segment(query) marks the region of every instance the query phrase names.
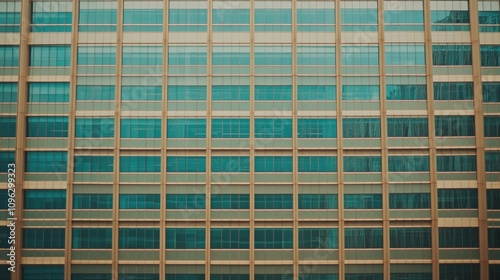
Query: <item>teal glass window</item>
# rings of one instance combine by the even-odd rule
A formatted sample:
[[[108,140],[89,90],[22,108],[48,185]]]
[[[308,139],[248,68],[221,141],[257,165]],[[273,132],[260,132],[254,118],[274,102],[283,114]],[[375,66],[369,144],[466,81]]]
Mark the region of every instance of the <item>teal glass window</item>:
[[[500,209],[500,189],[487,189],[487,209]]]
[[[116,46],[79,46],[78,48],[77,65],[116,65]]]
[[[343,159],[344,168],[344,172],[381,172],[381,156],[344,156]]]
[[[122,60],[123,66],[155,66],[153,65],[160,66],[163,64],[163,51],[161,46],[146,46],[123,46]]]
[[[297,46],[297,65],[328,65],[332,66],[335,65],[335,46]]]
[[[72,228],[72,249],[112,249],[112,228]]]
[[[438,209],[478,209],[478,196],[477,189],[438,189]]]
[[[24,265],[22,271],[22,279],[27,280],[64,280],[64,265]]]
[[[472,65],[472,51],[470,45],[432,45],[432,53],[433,65],[438,66],[447,66]]]
[[[454,155],[452,156],[437,156],[437,172],[469,172],[476,171],[476,155]]]
[[[342,88],[342,100],[379,100],[380,98],[380,93],[379,86],[377,85],[343,85]]]
[[[255,66],[270,65],[292,65],[292,50],[290,45],[280,45],[276,46],[255,46]]]
[[[293,194],[255,194],[255,209],[293,209]]]
[[[500,278],[500,264],[490,264],[489,267],[489,279],[496,279]],[[476,274],[474,275],[478,275],[480,274]]]
[[[298,235],[299,233],[299,249],[333,249],[338,248],[338,228],[299,228]]]
[[[232,173],[235,172],[250,172],[250,158],[247,156],[211,156],[211,171],[214,172]]]
[[[298,201],[299,209],[338,209],[338,198],[336,194],[298,194]]]
[[[206,156],[167,156],[167,172],[206,172]]]
[[[222,101],[227,100],[238,101],[236,100],[249,101],[250,99],[250,87],[247,85],[212,85],[212,101]]]
[[[54,189],[50,190],[24,190],[24,209],[30,210],[35,209],[43,209],[47,210],[62,209],[66,209],[66,190]]]
[[[71,2],[59,1],[32,1],[31,12],[31,32],[71,32],[72,16],[72,7]]]
[[[428,137],[428,123],[427,118],[401,118],[389,117],[387,120],[387,125],[388,137]]]
[[[158,280],[160,279],[158,274],[156,273],[124,273],[120,272],[119,275],[119,279],[131,279],[150,280]]]
[[[11,117],[0,116],[0,137],[16,137],[16,118],[15,116]]]
[[[500,152],[498,151],[486,151],[485,154],[485,162],[486,172],[496,172],[500,171]]]
[[[374,65],[375,66],[379,64],[378,46],[356,45],[358,46],[342,46],[341,52],[342,56],[342,66],[347,66]]]
[[[298,134],[298,138],[336,138],[336,119],[330,118],[319,119],[299,118],[298,121],[298,128],[297,132]]]
[[[249,138],[250,123],[250,119],[238,119],[222,118],[220,119],[212,119],[212,138]]]
[[[206,46],[169,46],[168,55],[168,61],[169,65],[207,65],[207,53]]]
[[[255,234],[255,249],[293,249],[293,232],[292,228],[256,228],[254,232]]]
[[[434,100],[473,100],[474,93],[473,88],[473,82],[434,82]]]
[[[23,249],[64,249],[65,245],[65,228],[23,228]]]
[[[30,46],[30,55],[29,66],[44,67],[70,67],[70,45],[46,45],[44,46]]]
[[[439,227],[439,248],[479,248],[479,243],[478,228],[474,227]],[[442,279],[447,279],[445,278],[439,278]]]
[[[389,156],[388,158],[389,172],[425,172],[429,171],[429,156]]]
[[[116,2],[112,1],[99,1],[97,2],[80,2],[79,17],[79,25],[78,32],[116,32],[117,16],[117,7]]]
[[[339,278],[337,274],[319,274],[321,273],[310,274],[300,273],[299,276],[300,279],[320,280],[338,280]]]
[[[292,172],[293,167],[292,162],[292,156],[255,156],[255,172]]]
[[[27,117],[26,122],[26,137],[68,137],[68,117],[56,116],[40,116],[38,117]]]
[[[481,45],[480,48],[481,62],[481,66],[486,67],[499,67],[500,65],[500,45]]]
[[[127,119],[121,119],[121,138],[161,138],[161,119],[149,119],[143,118],[131,119],[125,118]]]
[[[169,118],[167,121],[167,138],[206,138],[206,119],[175,119]]]
[[[347,209],[382,209],[382,194],[344,194],[344,208]]]
[[[25,171],[28,172],[50,173],[54,172],[58,173],[67,171],[67,151],[32,151],[30,152],[26,152],[26,162]]]
[[[75,123],[75,138],[110,138],[114,137],[114,118],[76,118]]]
[[[424,16],[423,5],[422,1],[384,1],[384,19],[385,31],[424,31]]]
[[[387,44],[385,47],[386,65],[425,65],[425,52],[424,45],[416,44],[415,45],[411,44]]]
[[[374,1],[355,1],[351,2],[341,3],[341,31],[346,32],[376,32],[378,29],[378,24],[377,3]]]
[[[435,126],[436,136],[440,137],[441,136],[475,136],[475,129],[474,116],[435,116]]]
[[[113,209],[113,194],[73,194],[73,209]]]
[[[205,228],[166,228],[166,249],[205,249]]]
[[[167,194],[166,199],[166,208],[169,209],[206,209],[206,202],[205,198],[206,198],[205,194]]]
[[[0,67],[15,67],[19,66],[19,47],[17,46],[3,45],[1,46],[0,47]]]
[[[123,28],[123,32],[161,32],[163,24],[163,10],[150,7],[146,4],[141,5],[141,9],[137,9],[137,6],[133,6],[132,0],[129,6],[126,0],[125,3],[124,9]]]
[[[15,161],[15,152],[13,151],[0,151],[0,165],[1,163],[0,169],[0,173],[7,173],[8,169],[8,164],[10,163],[14,163]]]
[[[473,264],[461,263],[459,264],[439,264],[439,279],[448,279],[467,280],[476,279],[480,275],[479,264]]]
[[[17,101],[18,87],[18,83],[0,83],[0,103],[18,102]],[[1,46],[0,48],[0,53],[1,51]],[[1,52],[0,54],[0,59],[1,57]],[[2,66],[1,62],[0,66]]]
[[[292,9],[277,9],[273,8],[261,9],[257,8],[255,11],[255,32],[287,32],[291,31],[292,17]]]
[[[337,156],[298,156],[298,172],[337,172]]]
[[[387,100],[426,100],[427,94],[426,85],[402,85],[388,84],[386,87],[386,96]]]
[[[249,209],[249,194],[211,194],[211,209]]]
[[[488,248],[500,248],[500,228],[488,228]]]
[[[80,101],[87,100],[114,100],[115,94],[115,85],[77,85],[76,90],[76,99]]]
[[[316,100],[321,101],[336,101],[336,86],[332,85],[298,85],[297,90],[297,99],[300,101],[312,101]]]
[[[70,86],[68,82],[29,82],[28,85],[28,102],[64,102],[69,102]]]
[[[239,66],[246,65],[250,65],[250,51],[249,47],[243,46],[214,46],[212,56],[212,65],[234,65]]]
[[[205,280],[205,275],[203,274],[166,274],[165,279],[168,280]]]
[[[12,1],[4,2],[2,8],[0,12],[0,33],[19,33],[20,31],[21,15],[20,10],[21,12],[21,7],[20,3]]]
[[[119,245],[119,249],[159,249],[159,228],[120,228],[118,241]]]
[[[169,9],[169,15],[168,19],[169,27],[169,31],[174,32],[203,32],[207,31],[207,24],[208,14],[206,9]]]
[[[210,274],[210,280],[248,280],[250,279],[248,274],[212,274],[214,273]],[[205,278],[203,277],[204,278],[200,279],[199,280],[202,280]],[[169,279],[167,278],[167,280],[171,280]],[[193,280],[198,280],[196,279]]]
[[[430,193],[390,193],[389,196],[389,208],[392,209],[430,209]]]
[[[215,7],[212,11],[212,32],[250,32],[250,9],[220,9]]]
[[[478,10],[479,30],[481,32],[500,32],[500,18],[499,5],[494,2],[486,1],[479,1],[478,4],[479,12]],[[492,279],[496,279],[491,277],[490,277]]]
[[[484,129],[485,137],[500,137],[500,116],[484,116]]]
[[[74,172],[113,172],[113,156],[74,156]]]
[[[8,195],[8,190],[6,189],[2,189],[4,190],[0,190],[0,209],[3,210],[7,210],[8,208],[8,200],[9,196]],[[10,232],[10,229],[7,230]],[[7,243],[5,242],[6,243],[1,243],[3,244]],[[8,229],[5,227],[4,227],[4,228]],[[6,234],[5,236],[7,236]]]
[[[308,8],[303,7],[297,9],[297,32],[335,32],[335,12],[332,5],[328,5],[328,6],[322,9]]]
[[[211,249],[249,249],[249,228],[211,228],[211,234],[210,239]]]
[[[160,199],[161,199],[159,194],[119,194],[119,209],[160,209]]]
[[[168,86],[167,91],[167,99],[173,101],[190,100],[188,101],[203,100],[207,100],[207,91],[206,86]]]
[[[345,228],[345,248],[348,249],[378,248],[383,248],[382,228]]]
[[[343,138],[380,138],[380,118],[342,118],[343,132]]]
[[[426,273],[408,272],[402,272],[398,273],[391,273],[390,275],[390,279],[393,280],[406,280],[410,279],[427,280],[432,280],[432,273]]]
[[[275,101],[288,100],[292,100],[292,86],[282,85],[284,86],[272,86],[256,85],[255,88],[255,100],[260,101]]]
[[[279,280],[288,279],[289,276],[291,279],[291,274],[255,274],[254,280]]]
[[[255,118],[255,138],[292,138],[292,119],[271,119]]]
[[[161,158],[158,156],[120,156],[120,172],[130,173],[143,172],[161,172],[160,162]]]
[[[405,227],[401,228],[390,228],[390,248],[431,248],[431,228],[412,228]]]
[[[432,1],[430,6],[431,8],[431,31],[469,31],[469,21],[470,23],[467,1]]]

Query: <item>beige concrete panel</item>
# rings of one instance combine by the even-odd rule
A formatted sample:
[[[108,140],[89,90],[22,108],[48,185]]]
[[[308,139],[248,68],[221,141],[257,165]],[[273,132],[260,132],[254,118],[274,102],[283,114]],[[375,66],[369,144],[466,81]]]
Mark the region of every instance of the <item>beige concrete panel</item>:
[[[255,44],[279,44],[277,43],[291,44],[292,42],[292,34],[289,32],[255,32]]]
[[[434,75],[433,77],[433,81],[436,82],[471,82],[474,80],[473,79],[472,75]]]
[[[298,32],[297,35],[297,43],[300,44],[334,44],[335,42],[335,33],[331,32]]]
[[[496,45],[500,44],[500,35],[499,37],[497,33],[480,33],[479,35],[481,44],[496,44]],[[496,36],[493,34],[497,34]]]
[[[98,111],[100,110],[92,111],[78,111],[77,109],[76,113],[76,117],[89,117],[106,116],[113,117],[114,115],[114,111]]]
[[[22,264],[25,265],[33,264],[36,265],[63,265],[65,261],[65,257],[22,257],[21,260]]]
[[[66,189],[67,182],[65,181],[25,181],[23,185],[23,189]]]
[[[441,227],[477,227],[478,225],[478,219],[476,218],[438,218],[438,226]]]
[[[203,44],[205,45],[207,41],[207,32],[170,32],[169,35],[169,44],[183,44],[181,45],[190,44]]]
[[[477,181],[473,180],[456,181],[452,181],[438,180],[437,183],[437,188],[442,189],[452,189],[471,188],[477,188]]]
[[[469,115],[474,115],[474,110],[436,110],[435,113],[436,116],[447,116],[464,115],[462,116]]]
[[[297,113],[298,117],[335,117],[337,116],[336,111],[298,111]]]
[[[500,82],[500,75],[494,75],[496,76],[488,75],[483,75],[481,78],[483,82]]]
[[[206,111],[167,111],[167,117],[206,117]]]
[[[79,32],[79,44],[116,44],[116,35],[113,31],[112,33],[108,32]]]
[[[248,111],[212,111],[212,117],[250,117],[250,112]]]
[[[486,182],[486,188],[489,189],[500,189],[500,182]]]
[[[437,44],[438,43],[470,43],[470,33],[466,31],[459,32],[455,31],[451,32],[432,32],[431,34],[432,38],[432,42]]]
[[[121,116],[124,117],[160,117],[162,116],[162,112],[160,111],[121,111]]]
[[[387,110],[387,115],[390,116],[427,116],[427,110]]]
[[[355,264],[367,265],[372,264],[382,264],[385,262],[382,260],[364,260],[346,259],[345,262],[346,265]]]
[[[65,44],[70,45],[71,43],[71,33],[67,32],[53,32],[39,32],[35,33],[30,33],[29,36],[29,44],[46,44],[50,45]]]
[[[292,112],[290,111],[255,111],[255,117],[272,117],[276,118],[283,117],[292,117]]]
[[[385,42],[390,43],[400,43],[404,42],[417,43],[424,43],[425,39],[424,36],[424,32],[419,32],[406,31],[402,32],[385,32]]]
[[[250,42],[250,33],[246,32],[213,32],[212,37],[213,35],[213,43],[216,44],[226,43],[237,44],[249,44]],[[169,33],[172,34],[176,34],[174,33]]]
[[[27,81],[30,82],[70,82],[70,77],[69,75],[65,76],[54,75],[50,76],[28,76]]]
[[[14,76],[0,76],[0,82],[18,82],[18,75]]]
[[[378,33],[376,32],[342,32],[341,35],[341,40],[342,44],[366,44],[370,43],[377,44],[378,42]]]
[[[365,117],[370,116],[380,116],[380,111],[365,111],[345,110],[342,112],[342,116],[344,117],[349,116],[361,116]]]
[[[20,34],[18,33],[2,33],[1,32],[2,36],[0,36],[0,45],[18,45],[20,42]]]
[[[132,43],[137,44],[138,41],[142,44],[149,44],[147,43],[156,44],[162,44],[163,42],[163,33],[157,32],[123,32],[123,43],[125,44]]]

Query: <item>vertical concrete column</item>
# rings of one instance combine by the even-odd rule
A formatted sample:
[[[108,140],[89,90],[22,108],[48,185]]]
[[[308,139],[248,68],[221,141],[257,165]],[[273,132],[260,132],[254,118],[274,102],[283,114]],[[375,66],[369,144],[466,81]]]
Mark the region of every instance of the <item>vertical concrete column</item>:
[[[255,0],[250,0],[250,98],[250,127],[249,131],[250,133],[249,140],[250,151],[249,162],[250,166],[249,207],[250,214],[249,235],[249,247],[250,255],[249,279],[254,279],[255,271],[255,254],[254,250],[255,246],[255,180],[255,138],[255,104],[254,99],[255,93],[254,89],[255,85],[255,35],[254,31],[255,21]]]
[[[207,27],[207,95],[206,134],[207,139],[206,144],[206,221],[205,261],[205,279],[210,280],[211,262],[210,236],[211,220],[211,169],[211,156],[212,152],[211,147],[212,137],[211,137],[212,99],[212,48],[213,50],[212,43],[213,38],[212,29],[212,0],[208,0],[207,16],[208,20]]]
[[[292,192],[293,198],[293,267],[294,279],[298,279],[299,271],[299,240],[298,236],[299,232],[298,212],[298,187],[299,183],[298,176],[298,134],[297,130],[298,124],[297,92],[297,1],[293,0],[292,3],[292,126],[292,140],[293,172],[293,188]]]

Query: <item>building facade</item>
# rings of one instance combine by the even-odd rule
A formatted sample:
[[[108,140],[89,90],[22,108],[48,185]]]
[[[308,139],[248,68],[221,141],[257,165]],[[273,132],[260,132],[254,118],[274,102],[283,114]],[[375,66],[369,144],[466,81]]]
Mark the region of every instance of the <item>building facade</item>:
[[[456,0],[352,1],[307,0],[283,1],[88,0],[72,1],[0,0],[0,233],[2,268],[0,279],[35,279],[248,280],[307,279],[315,280],[500,279],[500,48],[499,1]],[[11,273],[12,259],[14,253],[15,272]]]

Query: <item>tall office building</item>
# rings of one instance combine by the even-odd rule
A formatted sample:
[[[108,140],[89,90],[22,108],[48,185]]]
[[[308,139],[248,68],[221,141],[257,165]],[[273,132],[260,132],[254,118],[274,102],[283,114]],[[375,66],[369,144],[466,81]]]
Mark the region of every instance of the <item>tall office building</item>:
[[[245,1],[133,0],[0,0],[0,207],[1,279],[46,280],[72,279],[207,280],[393,280],[412,279],[457,280],[500,279],[500,47],[499,0],[429,0],[373,1],[341,0]]]

